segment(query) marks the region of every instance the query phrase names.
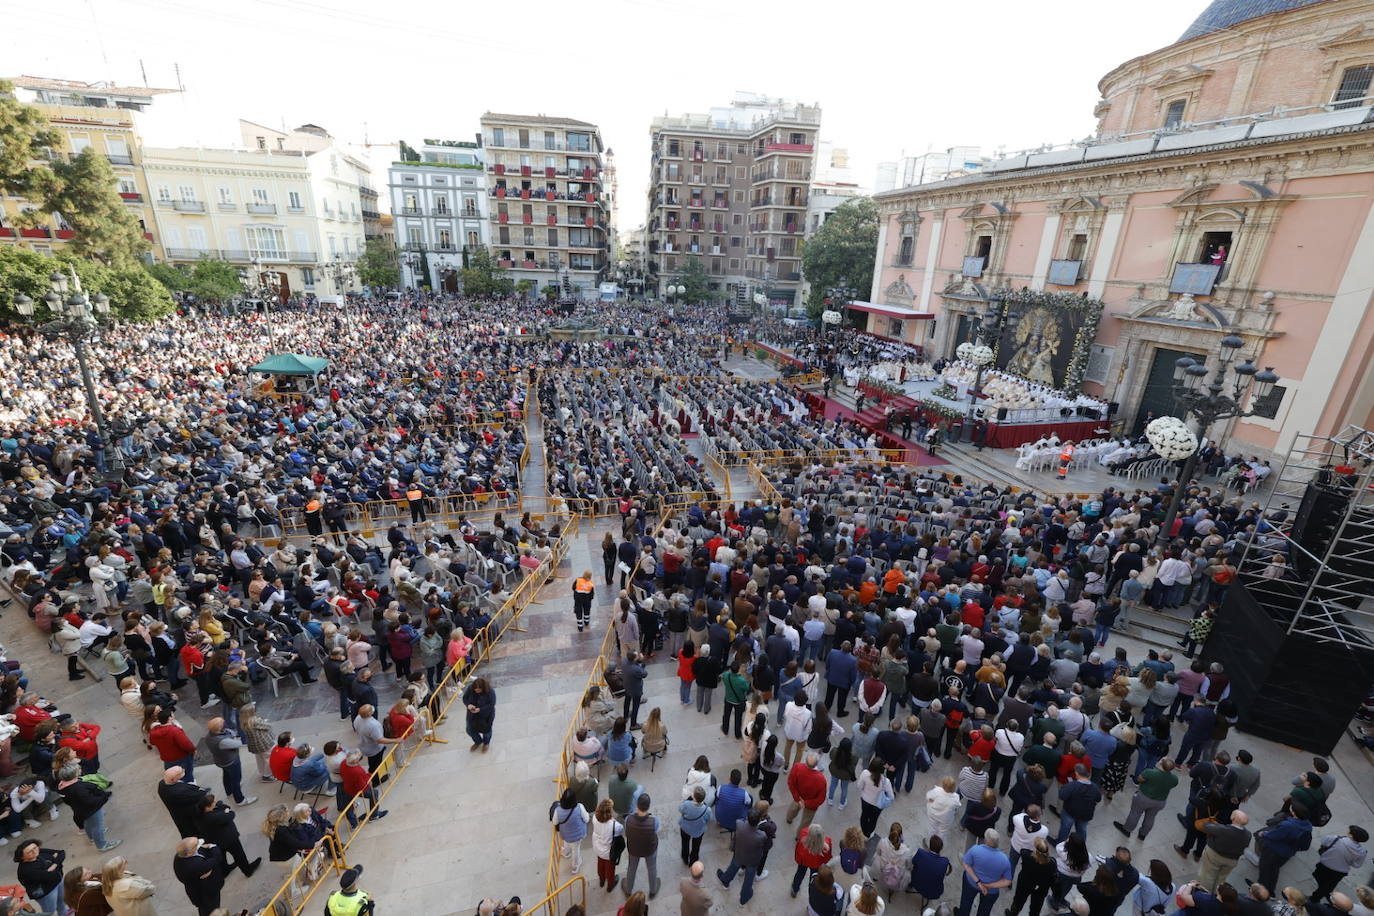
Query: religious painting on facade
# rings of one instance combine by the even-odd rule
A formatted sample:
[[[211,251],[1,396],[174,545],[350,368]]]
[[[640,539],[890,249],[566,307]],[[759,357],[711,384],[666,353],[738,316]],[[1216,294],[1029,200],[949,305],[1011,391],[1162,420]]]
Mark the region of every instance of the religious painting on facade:
[[[996,365],[1002,370],[1054,388],[1077,392],[1082,383],[1101,312],[1101,302],[1074,295],[1022,290],[1004,292],[1003,309],[1020,315],[1019,320],[1003,335],[996,350]]]

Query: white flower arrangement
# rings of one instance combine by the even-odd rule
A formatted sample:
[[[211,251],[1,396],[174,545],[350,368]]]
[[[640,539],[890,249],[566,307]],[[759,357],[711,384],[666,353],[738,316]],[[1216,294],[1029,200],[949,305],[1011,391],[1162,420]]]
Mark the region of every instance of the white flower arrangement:
[[[1146,428],[1146,436],[1151,445],[1160,456],[1168,460],[1181,460],[1190,456],[1197,450],[1199,443],[1195,434],[1182,420],[1171,416],[1162,416],[1150,422]]]

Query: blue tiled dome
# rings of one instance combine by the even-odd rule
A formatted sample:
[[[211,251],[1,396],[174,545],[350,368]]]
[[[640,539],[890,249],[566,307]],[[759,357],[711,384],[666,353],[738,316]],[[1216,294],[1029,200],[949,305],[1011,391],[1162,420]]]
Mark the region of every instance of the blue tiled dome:
[[[1323,0],[1213,0],[1178,40],[1183,41],[1229,28],[1237,24],[1257,17],[1312,5]]]

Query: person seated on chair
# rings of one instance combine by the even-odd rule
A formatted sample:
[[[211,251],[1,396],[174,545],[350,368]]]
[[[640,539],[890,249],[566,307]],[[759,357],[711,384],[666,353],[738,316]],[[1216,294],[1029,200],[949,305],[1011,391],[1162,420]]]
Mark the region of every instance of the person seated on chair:
[[[266,668],[270,669],[279,676],[284,677],[294,674],[299,674],[303,683],[307,684],[312,683],[316,680],[311,674],[311,669],[300,656],[293,652],[278,650],[269,642],[264,641],[258,644],[259,657],[255,661]]]
[[[308,743],[303,743],[296,748],[289,781],[292,786],[304,794],[310,794],[323,791],[330,783],[328,768],[322,752],[315,751]]]

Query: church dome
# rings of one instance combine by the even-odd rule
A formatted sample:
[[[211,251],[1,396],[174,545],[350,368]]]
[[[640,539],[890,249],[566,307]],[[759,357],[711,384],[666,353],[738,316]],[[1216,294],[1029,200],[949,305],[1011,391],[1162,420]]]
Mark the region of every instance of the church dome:
[[[1213,0],[1181,36],[1179,42],[1224,30],[1245,21],[1270,14],[1287,11],[1312,5],[1324,0]]]

